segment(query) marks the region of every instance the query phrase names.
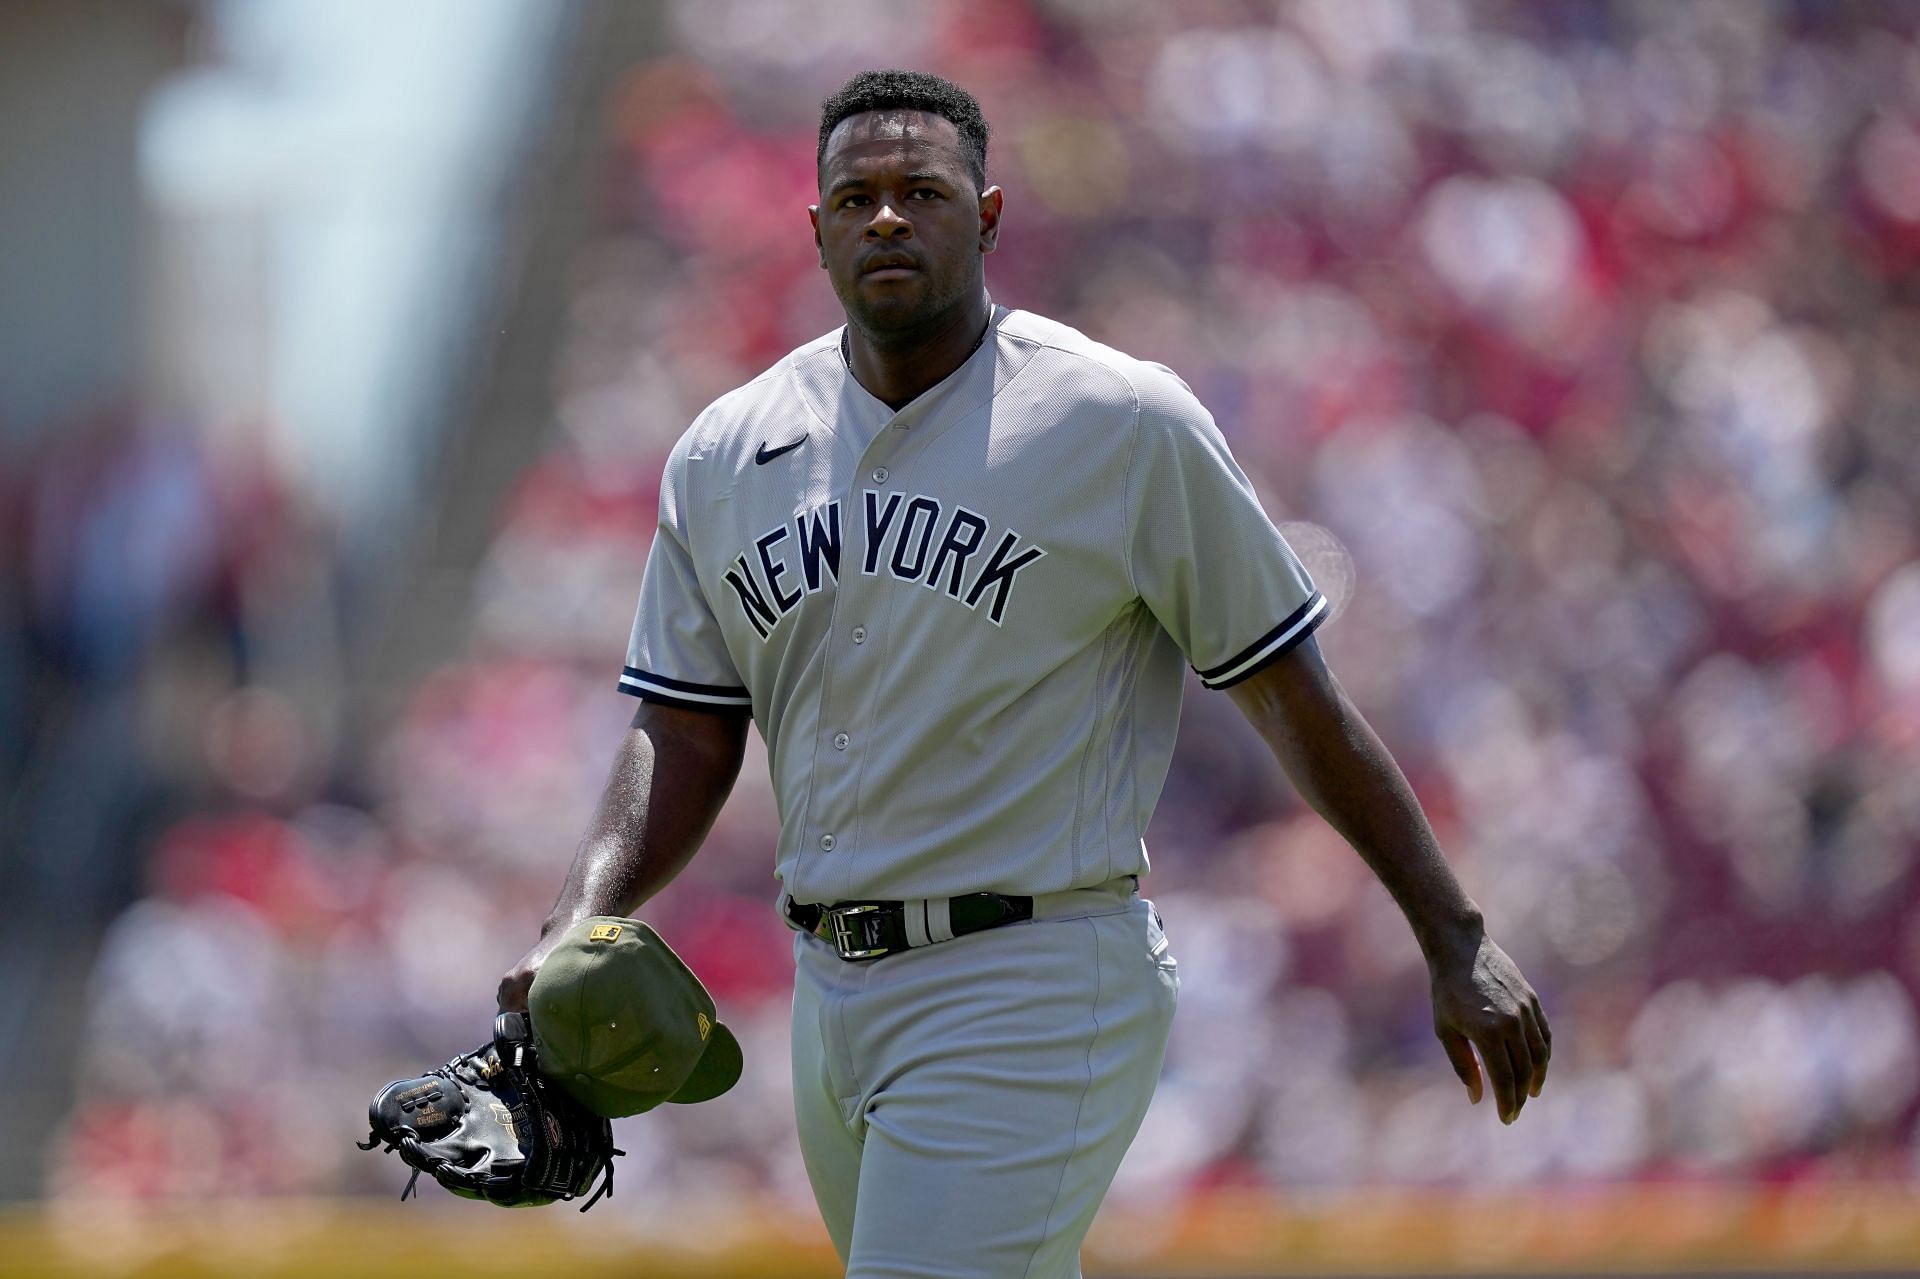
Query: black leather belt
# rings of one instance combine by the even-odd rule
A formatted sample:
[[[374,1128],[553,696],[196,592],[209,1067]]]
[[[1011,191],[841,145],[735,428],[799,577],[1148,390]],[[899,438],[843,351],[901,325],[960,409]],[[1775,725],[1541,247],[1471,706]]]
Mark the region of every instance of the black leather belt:
[[[928,944],[945,938],[930,937],[925,902],[879,901],[847,902],[826,906],[788,901],[785,907],[786,916],[799,928],[829,942],[843,961],[869,961],[912,948],[907,921],[908,911],[921,912],[919,935],[929,937]],[[957,937],[1033,918],[1032,897],[978,893],[946,899],[950,934]]]

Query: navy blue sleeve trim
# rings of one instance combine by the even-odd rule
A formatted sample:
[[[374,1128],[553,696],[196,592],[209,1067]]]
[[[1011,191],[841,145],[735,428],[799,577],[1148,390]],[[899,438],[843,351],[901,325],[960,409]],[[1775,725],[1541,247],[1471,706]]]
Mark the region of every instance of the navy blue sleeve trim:
[[[674,679],[629,666],[624,668],[618,687],[624,692],[662,703],[707,709],[730,708],[751,708],[751,697],[746,687],[709,685]]]
[[[1212,668],[1197,671],[1204,685],[1211,689],[1224,689],[1241,682],[1262,670],[1304,640],[1327,616],[1329,601],[1318,591],[1279,624],[1230,659]]]
[[[736,697],[747,697],[748,691],[744,686],[720,686],[678,680],[626,665],[623,669],[623,676],[664,688],[686,693]]]
[[[750,704],[721,703],[689,700],[641,687],[622,683],[615,686],[618,691],[647,702],[681,708],[719,713],[744,710],[751,711]]]

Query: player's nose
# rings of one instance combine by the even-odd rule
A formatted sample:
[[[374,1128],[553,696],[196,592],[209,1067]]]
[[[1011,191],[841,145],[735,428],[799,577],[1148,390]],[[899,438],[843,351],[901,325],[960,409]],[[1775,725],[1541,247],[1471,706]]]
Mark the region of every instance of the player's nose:
[[[866,229],[867,238],[891,239],[912,238],[912,227],[910,221],[901,215],[890,201],[882,201],[877,208],[874,216]]]

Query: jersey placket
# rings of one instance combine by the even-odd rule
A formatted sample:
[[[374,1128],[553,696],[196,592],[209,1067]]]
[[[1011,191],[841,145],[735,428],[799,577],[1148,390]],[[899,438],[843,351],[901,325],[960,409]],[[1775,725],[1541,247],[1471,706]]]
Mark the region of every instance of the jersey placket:
[[[879,501],[903,492],[902,455],[918,401],[880,427],[860,457],[841,501],[848,514],[843,531],[842,571],[827,635],[828,656],[822,682],[807,825],[807,847],[828,857],[822,876],[803,874],[807,889],[829,901],[845,897],[863,832],[858,798],[860,774],[873,738],[879,694],[885,678],[894,593],[885,589],[877,575],[866,572],[870,521],[866,506],[868,492],[880,494]]]
[[[907,478],[917,446],[968,410],[976,398],[990,398],[994,382],[995,336],[986,336],[983,368],[970,357],[950,378],[892,414],[848,375],[841,389],[839,413],[851,417],[856,440],[861,418],[872,424],[874,412],[884,415],[862,451],[842,497],[844,512],[842,566],[830,618],[806,810],[793,890],[798,900],[833,901],[847,899],[865,832],[859,783],[870,750],[876,747],[892,636],[892,612],[904,594],[888,588],[879,559],[885,548],[869,548],[868,492],[882,505],[895,497],[904,505],[914,497]],[[1006,312],[997,308],[993,320],[996,325]],[[875,572],[865,571],[871,556]]]

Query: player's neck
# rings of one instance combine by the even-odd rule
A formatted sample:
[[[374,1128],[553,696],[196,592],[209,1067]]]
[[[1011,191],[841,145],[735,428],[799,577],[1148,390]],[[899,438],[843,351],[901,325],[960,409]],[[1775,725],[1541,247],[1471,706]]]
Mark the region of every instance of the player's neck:
[[[984,338],[991,315],[991,301],[983,290],[964,305],[941,317],[925,331],[887,336],[878,341],[850,323],[847,330],[847,353],[850,370],[859,384],[877,399],[897,411],[953,373],[977,350]]]

